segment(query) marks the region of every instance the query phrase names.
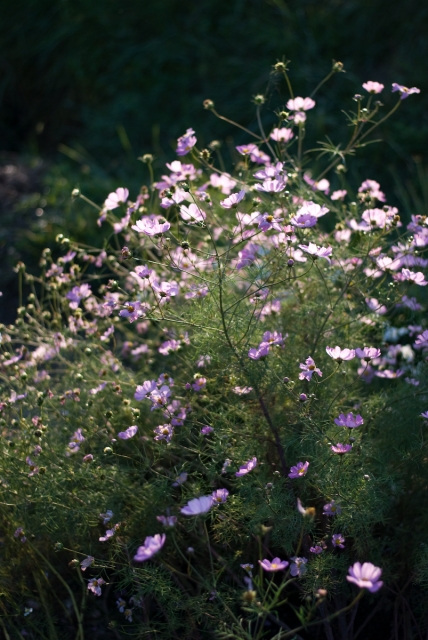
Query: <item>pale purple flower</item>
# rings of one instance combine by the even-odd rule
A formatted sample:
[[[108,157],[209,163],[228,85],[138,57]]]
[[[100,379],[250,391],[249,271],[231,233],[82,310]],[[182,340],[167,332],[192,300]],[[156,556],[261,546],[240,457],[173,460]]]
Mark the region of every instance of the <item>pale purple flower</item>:
[[[332,539],[332,541],[333,547],[340,548],[345,548],[345,539],[343,535],[341,534],[333,534]]]
[[[368,81],[362,84],[363,88],[368,92],[372,94],[378,94],[384,89],[384,85],[378,82],[374,81]]]
[[[383,370],[375,372],[375,375],[380,378],[387,379],[395,379],[400,377],[404,374],[404,370],[397,369],[396,371],[386,369]]]
[[[84,441],[85,441],[85,437],[83,435],[81,427],[74,432],[74,433],[68,445],[69,449],[74,453],[78,451],[80,447],[80,443]]]
[[[364,424],[364,420],[361,415],[357,414],[355,417],[351,411],[347,414],[341,413],[334,421],[336,425],[349,428],[355,428],[360,426]]]
[[[129,322],[131,323],[140,318],[145,316],[149,307],[148,303],[141,303],[139,300],[134,302],[128,302],[123,306],[126,307],[119,312],[119,316],[128,318]]]
[[[180,208],[180,214],[183,220],[189,223],[189,224],[196,223],[204,222],[206,217],[206,213],[195,204],[192,203],[188,206],[182,205]]]
[[[108,541],[110,539],[114,536],[120,525],[116,524],[111,529],[107,529],[105,535],[100,537],[99,536],[99,541],[102,542]]]
[[[86,284],[81,284],[83,285],[73,287],[73,289],[66,294],[66,298],[71,302],[69,303],[70,309],[74,310],[78,308],[79,304],[82,299],[85,299],[91,295],[91,289],[90,285]]]
[[[414,311],[417,311],[422,310],[422,306],[417,300],[415,297],[409,297],[403,294],[402,299],[402,304],[407,307]]]
[[[137,386],[134,396],[135,399],[139,401],[147,398],[153,391],[157,389],[157,384],[155,380],[147,380],[141,385]]]
[[[275,164],[266,166],[262,169],[260,169],[254,173],[254,177],[261,180],[270,180],[275,179],[286,182],[287,176],[284,169],[284,163],[280,162],[276,162]]]
[[[100,340],[103,341],[103,342],[108,340],[110,336],[114,333],[114,326],[112,325],[101,335]]]
[[[288,561],[282,560],[278,557],[275,557],[271,562],[267,559],[260,560],[258,561],[260,565],[265,571],[270,572],[274,572],[286,569],[289,565]]]
[[[310,174],[306,173],[303,175],[305,182],[311,186],[314,191],[319,191],[323,192],[326,194],[330,193],[329,192],[330,186],[330,182],[326,179],[325,178],[320,180],[321,181],[317,181],[311,178]]]
[[[249,386],[239,387],[241,386],[237,386],[232,389],[232,391],[237,395],[245,395],[249,393],[253,390],[253,388]]]
[[[291,111],[306,111],[312,109],[316,104],[314,100],[309,97],[304,98],[300,97],[296,97],[296,98],[288,100],[287,104],[287,108]]]
[[[206,513],[212,508],[213,504],[213,499],[212,495],[200,496],[202,497],[192,499],[180,510],[182,514],[189,516],[194,516]]]
[[[286,188],[286,184],[283,180],[271,179],[267,179],[261,184],[256,184],[254,189],[260,192],[273,193],[277,193],[282,191]]]
[[[358,193],[363,193],[367,192],[373,199],[376,199],[382,202],[386,202],[386,197],[384,193],[380,189],[380,185],[376,180],[366,179],[361,185],[358,189]]]
[[[153,236],[160,235],[164,233],[170,229],[170,223],[166,221],[162,218],[152,218],[147,216],[138,221],[137,221],[135,225],[132,225],[132,229],[139,233],[142,233],[149,236]]]
[[[251,161],[256,163],[259,164],[269,164],[270,162],[270,158],[266,153],[262,151],[257,147],[251,152],[250,157]]]
[[[306,380],[310,381],[314,373],[321,377],[323,375],[320,369],[316,365],[312,357],[308,357],[303,365],[301,362],[299,366],[302,370],[299,375],[299,379],[302,380],[306,379]]]
[[[271,139],[277,142],[284,142],[284,143],[288,142],[292,139],[294,135],[291,129],[283,127],[284,128],[274,128],[270,135]]]
[[[92,592],[94,595],[101,596],[101,586],[105,584],[105,581],[101,578],[95,579],[97,578],[93,578],[93,579],[88,580],[88,590]]]
[[[188,128],[186,132],[183,136],[179,137],[177,141],[177,147],[176,151],[177,155],[182,156],[186,155],[195,145],[198,139],[195,136],[195,132],[192,128]]]
[[[166,341],[161,344],[158,349],[158,352],[165,356],[169,355],[172,352],[178,351],[181,347],[181,341],[179,340],[172,339],[167,341]]]
[[[118,437],[123,440],[127,440],[135,436],[138,430],[138,426],[129,426],[125,431],[118,433]]]
[[[166,538],[166,534],[156,534],[153,536],[147,536],[145,539],[144,545],[138,547],[134,560],[138,562],[143,562],[149,559],[158,552],[163,546],[165,542]]]
[[[332,516],[339,515],[340,515],[341,511],[341,508],[339,504],[338,504],[333,500],[331,500],[331,502],[323,506],[324,515]]]
[[[248,155],[252,154],[258,150],[258,149],[257,145],[253,143],[248,143],[250,144],[244,145],[236,146],[236,150],[242,155]]]
[[[240,202],[244,199],[245,195],[245,192],[246,191],[242,190],[237,193],[232,194],[227,198],[222,201],[220,201],[220,205],[225,209],[236,208]]]
[[[345,454],[351,451],[352,449],[352,445],[348,444],[337,443],[337,444],[330,447],[333,452],[333,453],[341,455]]]
[[[264,232],[273,229],[280,232],[282,231],[282,229],[278,222],[283,222],[283,218],[277,218],[269,213],[265,213],[258,216],[256,220],[258,224],[258,228]]]
[[[174,428],[171,424],[167,423],[167,424],[157,426],[153,431],[156,435],[154,439],[157,441],[164,440],[168,443],[170,442],[173,436],[174,432]]]
[[[185,299],[193,299],[197,298],[199,299],[203,298],[208,294],[209,290],[207,286],[201,285],[195,285],[195,284],[190,286],[190,290],[184,295]]]
[[[95,558],[91,556],[87,556],[80,564],[81,570],[84,571],[94,563],[95,559]]]
[[[257,253],[260,248],[258,244],[252,243],[248,243],[244,249],[238,253],[238,260],[236,264],[236,269],[241,269],[249,266],[256,260]]]
[[[171,528],[175,526],[177,522],[177,517],[175,516],[167,516],[159,515],[161,516],[156,516],[156,519],[160,522],[161,522],[164,527]]]
[[[103,524],[106,525],[112,518],[114,514],[113,513],[111,510],[107,510],[106,513],[103,513],[99,514],[103,521]]]
[[[352,567],[349,567],[347,579],[348,581],[356,584],[360,588],[366,588],[372,593],[376,592],[383,586],[383,582],[379,580],[382,573],[382,569],[376,566],[371,563],[367,562],[362,565],[360,562],[356,562]]]
[[[278,345],[279,346],[283,345],[284,341],[288,336],[286,333],[284,337],[283,337],[281,333],[274,331],[275,332],[266,331],[263,335],[261,344],[263,344],[267,343],[272,346]]]
[[[188,473],[186,472],[181,472],[176,478],[174,482],[172,484],[173,487],[177,487],[181,485],[186,481],[188,477]]]
[[[221,192],[226,195],[230,194],[232,189],[236,186],[236,181],[231,178],[229,174],[225,174],[219,175],[215,173],[210,175],[210,184],[216,188],[220,188]]]
[[[248,461],[238,469],[240,470],[234,473],[236,477],[241,477],[245,475],[254,469],[257,465],[257,459],[258,458],[254,457]]]
[[[256,348],[250,348],[248,352],[248,356],[250,359],[257,360],[261,358],[263,358],[267,356],[270,350],[270,347],[268,343],[262,343]]]
[[[428,420],[428,411],[424,411],[426,412],[423,412],[419,415],[423,418]]]
[[[380,357],[381,353],[380,349],[372,347],[366,347],[362,348],[363,349],[357,348],[355,351],[357,357],[362,359],[368,362],[373,359]]]
[[[195,382],[191,385],[193,390],[196,392],[199,392],[205,388],[207,382],[206,378],[202,377],[195,378]]]
[[[220,489],[218,489],[212,493],[213,504],[221,504],[226,502],[229,494],[228,490],[224,488]]]
[[[383,315],[387,313],[388,310],[386,306],[381,304],[376,298],[366,298],[365,301],[370,310],[379,315]]]
[[[314,554],[318,555],[322,553],[324,551],[323,547],[319,545],[315,545],[315,546],[310,547],[309,551]]]
[[[15,539],[20,539],[21,542],[24,543],[28,540],[27,539],[25,535],[23,527],[18,527],[15,531],[13,535]]]
[[[406,98],[410,95],[416,93],[420,93],[420,89],[415,87],[409,88],[405,86],[401,85],[397,83],[392,83],[392,92],[400,92],[400,99],[402,100]]]
[[[175,297],[178,293],[179,289],[179,285],[174,281],[171,282],[163,281],[159,283],[157,282],[152,282],[152,287],[154,291],[157,295],[158,300],[160,304],[164,304],[170,301],[171,297]]]
[[[309,245],[298,245],[301,250],[305,252],[312,256],[313,259],[322,258],[326,259],[329,263],[331,262],[330,258],[332,251],[332,246],[326,247],[318,247],[315,243],[309,242]]]
[[[210,364],[211,362],[211,357],[208,355],[200,355],[196,363],[196,365],[198,368],[202,368]]]
[[[129,189],[119,187],[115,192],[110,193],[105,201],[104,205],[104,209],[111,210],[118,208],[121,203],[125,203],[127,201],[129,194]]]
[[[86,463],[89,463],[93,461],[94,457],[92,454],[85,454],[87,455],[83,456],[82,461]]]
[[[332,201],[340,200],[344,199],[347,194],[347,190],[336,190],[330,195]]]
[[[126,605],[126,601],[121,598],[119,598],[116,602],[119,612],[123,613],[125,609]]]
[[[299,577],[305,574],[307,570],[306,563],[307,565],[308,559],[294,556],[290,559],[293,561],[290,567],[290,574],[294,577]]]
[[[204,435],[208,435],[214,431],[214,430],[211,426],[207,425],[205,425],[200,431],[201,434]]]
[[[314,226],[318,222],[318,218],[310,214],[306,213],[307,214],[302,214],[294,216],[290,221],[291,224],[299,228],[309,228]]]
[[[288,476],[289,477],[293,479],[305,476],[308,470],[309,464],[310,464],[307,460],[305,463],[301,462],[298,462],[297,465],[291,467]]]
[[[152,405],[151,410],[155,410],[155,409],[164,407],[168,404],[168,400],[171,394],[170,388],[166,385],[163,385],[158,389],[153,390],[150,395],[150,400],[152,401]]]
[[[428,348],[428,330],[423,331],[420,335],[418,335],[414,344],[415,349],[423,349]]]
[[[428,282],[425,278],[423,272],[415,272],[410,270],[406,268],[403,268],[400,274],[395,274],[394,279],[401,281],[409,281],[414,283],[420,286],[427,286]]]
[[[326,352],[333,360],[337,360],[339,362],[352,360],[355,356],[355,350],[346,348],[342,350],[339,346],[333,347],[335,348],[330,347],[326,347]]]

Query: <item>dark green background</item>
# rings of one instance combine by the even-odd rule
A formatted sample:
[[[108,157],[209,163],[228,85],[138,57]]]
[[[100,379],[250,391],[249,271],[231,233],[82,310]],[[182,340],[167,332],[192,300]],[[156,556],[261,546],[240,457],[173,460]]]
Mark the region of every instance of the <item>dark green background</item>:
[[[213,98],[219,111],[255,128],[253,95],[268,89],[268,100],[263,115],[268,124],[274,121],[273,110],[288,99],[284,84],[278,84],[271,74],[272,64],[284,57],[291,60],[290,75],[297,95],[307,95],[330,69],[332,59],[343,61],[347,74],[338,74],[317,94],[317,107],[311,114],[307,132],[309,146],[328,135],[337,143],[347,134],[343,110],[354,108],[352,97],[366,80],[381,81],[386,87],[382,97],[386,110],[397,100],[390,92],[392,82],[421,87],[421,94],[405,100],[398,114],[381,128],[382,142],[359,152],[347,177],[354,189],[363,178],[375,178],[404,215],[428,212],[428,181],[423,170],[428,135],[428,4],[417,0],[398,2],[383,0],[163,0],[0,0],[0,149],[3,168],[0,172],[0,272],[3,287],[15,286],[12,266],[21,258],[34,267],[43,246],[60,230],[90,242],[98,241],[94,217],[82,203],[72,205],[68,194],[78,185],[92,198],[103,200],[110,187],[129,186],[133,195],[147,175],[146,169],[136,158],[144,152],[155,152],[158,171],[164,161],[174,159],[175,139],[191,126],[196,129],[201,146],[214,138],[229,139],[229,147],[248,138],[215,118],[200,105],[205,98]],[[24,184],[14,181],[3,165],[21,166]],[[225,143],[226,161],[232,166]]]

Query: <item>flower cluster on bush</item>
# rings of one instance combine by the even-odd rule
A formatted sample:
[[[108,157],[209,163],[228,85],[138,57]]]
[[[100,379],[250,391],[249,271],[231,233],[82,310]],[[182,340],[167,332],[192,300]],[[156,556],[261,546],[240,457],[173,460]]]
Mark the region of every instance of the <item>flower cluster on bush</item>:
[[[13,560],[50,573],[68,598],[77,586],[54,567],[57,557],[70,558],[73,571],[88,571],[80,609],[73,595],[75,622],[81,630],[84,611],[102,596],[115,602],[121,620],[166,637],[173,628],[196,639],[196,629],[220,629],[226,638],[261,638],[267,621],[283,637],[292,637],[302,629],[346,615],[363,592],[353,594],[347,582],[374,593],[381,588],[381,564],[387,581],[401,563],[379,532],[390,520],[410,481],[423,485],[424,472],[413,461],[425,457],[428,330],[423,314],[428,224],[420,215],[405,223],[371,176],[359,186],[345,183],[346,161],[378,124],[381,103],[355,95],[357,110],[349,116],[353,131],[345,148],[321,148],[332,160],[317,176],[308,164],[302,141],[316,100],[291,95],[271,132],[265,133],[260,115],[265,97],[255,96],[259,133],[244,128],[249,141],[237,146],[233,176],[211,158],[219,143],[199,150],[196,132],[190,128],[178,139],[177,156],[158,181],[153,178],[152,156],[143,156],[153,179],[135,196],[122,186],[109,194],[99,210],[98,225],[111,225],[110,241],[101,248],[88,248],[59,235],[60,257],[45,249],[39,275],[27,274],[24,265],[17,265],[18,277],[33,289],[26,303],[21,302],[16,323],[1,329],[2,503],[7,538],[19,540]],[[415,90],[393,84],[400,96],[391,113]],[[368,82],[362,85],[369,95],[383,92],[383,84]],[[17,598],[10,597],[10,612],[21,615]],[[342,612],[334,599],[351,598]],[[274,65],[288,79],[285,65]],[[218,115],[211,100],[204,106]],[[263,573],[274,575],[272,588]]]

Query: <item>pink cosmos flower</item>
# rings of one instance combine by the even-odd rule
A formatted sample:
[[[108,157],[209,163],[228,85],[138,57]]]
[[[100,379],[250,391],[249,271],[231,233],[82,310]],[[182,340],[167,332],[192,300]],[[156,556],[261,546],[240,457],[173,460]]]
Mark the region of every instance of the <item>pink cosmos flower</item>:
[[[365,90],[370,93],[374,94],[378,94],[384,89],[384,85],[380,83],[373,81],[368,81],[362,85]]]
[[[238,469],[240,470],[234,473],[236,477],[241,477],[245,475],[254,469],[257,465],[257,459],[258,458],[254,457],[248,461]]]
[[[252,143],[248,143],[250,144],[244,145],[236,146],[236,150],[242,155],[249,155],[257,151],[258,149],[257,145]]]
[[[267,179],[261,184],[256,184],[255,189],[260,192],[273,193],[277,193],[282,191],[286,188],[286,184],[283,180],[271,179]]]
[[[112,210],[118,207],[121,203],[125,203],[128,199],[129,193],[128,189],[124,188],[119,188],[114,192],[110,193],[105,201],[104,205],[104,209]]]
[[[201,435],[208,435],[214,431],[213,427],[209,426],[210,425],[205,425],[200,431]]]
[[[296,215],[301,215],[308,214],[317,218],[319,218],[323,216],[329,212],[329,208],[323,204],[322,206],[311,201],[306,201],[298,210]]]
[[[152,411],[158,408],[161,408],[167,405],[171,392],[170,388],[167,385],[163,385],[158,389],[153,390],[150,395],[150,400],[152,401],[152,405],[151,409]]]
[[[245,395],[249,393],[253,390],[253,388],[249,386],[239,387],[241,386],[237,386],[232,389],[232,391],[237,395]]]
[[[288,561],[282,560],[278,557],[275,557],[271,562],[267,559],[260,560],[258,561],[260,565],[265,571],[270,572],[274,572],[286,569],[290,563]]]
[[[313,259],[322,258],[326,259],[330,265],[331,262],[330,258],[332,251],[332,246],[326,247],[319,247],[315,244],[309,241],[309,245],[299,245],[299,248],[306,253],[312,256]]]
[[[135,399],[139,401],[148,398],[146,397],[153,392],[157,387],[156,380],[147,380],[141,385],[137,386],[134,396]]]
[[[180,510],[183,515],[194,516],[206,513],[212,508],[213,504],[213,500],[212,495],[200,496],[202,497],[192,499]]]
[[[91,295],[91,287],[87,283],[82,285],[73,287],[73,289],[66,294],[66,298],[70,301],[69,303],[70,309],[74,310],[78,308],[80,301],[87,298]]]
[[[414,272],[406,268],[402,268],[401,274],[395,274],[394,279],[401,281],[409,281],[414,283],[420,286],[427,286],[428,282],[424,277],[423,272]]]
[[[305,214],[297,215],[291,218],[290,221],[291,224],[299,228],[309,228],[314,226],[318,222],[318,218],[307,213]]]
[[[370,179],[366,179],[361,185],[358,190],[359,193],[363,193],[367,192],[371,197],[378,200],[382,202],[386,202],[386,197],[384,193],[380,189],[380,184],[376,181]]]
[[[139,233],[142,233],[149,236],[155,236],[160,235],[164,233],[170,229],[170,223],[166,221],[162,218],[152,218],[147,216],[138,221],[137,221],[135,225],[132,225],[132,229]]]
[[[428,348],[428,330],[425,330],[424,332],[417,336],[414,346],[417,349],[423,349]]]
[[[101,596],[101,586],[105,584],[105,582],[102,578],[94,579],[96,578],[88,580],[88,590],[91,591],[94,595]]]
[[[171,282],[164,281],[160,282],[153,282],[152,285],[153,290],[157,296],[159,304],[164,304],[170,301],[171,297],[175,297],[179,291],[179,285],[174,281]]]
[[[347,190],[336,190],[330,195],[332,201],[340,200],[344,199],[347,194]]]
[[[99,538],[99,542],[103,542],[107,541],[113,537],[120,526],[119,524],[115,524],[111,529],[107,529],[105,535],[100,537]]]
[[[301,462],[298,462],[297,465],[291,467],[288,476],[289,477],[293,479],[305,476],[308,470],[309,464],[310,464],[307,460],[305,463]]]
[[[311,357],[308,357],[303,365],[301,362],[299,366],[302,370],[299,375],[299,379],[302,380],[306,379],[306,380],[310,381],[314,373],[315,373],[321,377],[323,375],[320,369],[316,365],[314,361]]]
[[[161,516],[156,516],[156,519],[163,524],[164,528],[165,527],[171,528],[175,526],[177,522],[177,517],[175,516],[167,516],[159,515]]]
[[[400,377],[404,374],[404,370],[397,369],[396,371],[386,369],[383,370],[375,372],[375,375],[380,378],[387,379],[395,379]]]
[[[335,348],[330,347],[326,347],[326,351],[329,356],[333,359],[339,362],[352,360],[355,356],[355,350],[346,348],[342,350],[339,346],[333,347]]]
[[[305,173],[303,177],[305,182],[311,186],[314,191],[319,191],[323,192],[328,195],[330,187],[330,182],[326,179],[322,179],[319,181],[312,179],[309,173]]]
[[[293,561],[290,567],[290,574],[294,577],[300,577],[306,573],[307,569],[306,565],[308,561],[306,558],[296,557],[296,556],[291,558],[292,562]]]
[[[312,109],[316,104],[314,100],[309,97],[304,98],[300,97],[295,97],[297,98],[291,99],[287,102],[287,108],[291,111],[306,111]]]
[[[256,220],[258,223],[258,228],[264,232],[272,229],[281,232],[281,227],[278,223],[283,221],[283,218],[277,218],[272,215],[273,214],[266,213],[259,215]]]
[[[351,411],[347,414],[341,413],[334,421],[336,425],[345,427],[350,428],[356,428],[364,424],[364,420],[361,415],[357,414],[355,417]]]
[[[192,385],[192,388],[195,392],[199,392],[205,388],[207,382],[206,378],[202,377],[198,377]]]
[[[230,194],[232,189],[236,186],[236,182],[229,174],[225,174],[219,175],[215,173],[210,175],[210,185],[216,188],[220,188],[221,192],[226,195]]]
[[[94,457],[92,454],[85,454],[87,455],[83,456],[82,461],[86,463],[89,463],[93,461]]]
[[[351,451],[352,449],[352,445],[348,444],[337,443],[337,444],[330,447],[333,452],[333,453],[341,455],[345,454]]]
[[[180,208],[180,215],[184,221],[188,222],[188,224],[192,224],[200,222],[204,222],[206,217],[206,213],[202,210],[196,205],[196,204],[192,203],[188,206],[182,205]]]
[[[248,352],[248,356],[249,358],[254,360],[258,360],[265,357],[269,354],[270,349],[270,345],[267,343],[262,343],[256,348],[250,348]]]
[[[159,551],[163,546],[165,542],[166,538],[166,534],[155,534],[155,536],[147,536],[145,539],[144,545],[138,548],[135,557],[134,555],[134,560],[139,562],[143,562],[149,559]]]
[[[332,541],[333,547],[340,548],[345,548],[344,544],[345,540],[344,536],[341,534],[333,534],[332,539]]]
[[[147,310],[151,307],[146,303],[141,303],[139,300],[134,302],[128,302],[123,306],[126,307],[119,312],[119,316],[128,318],[130,324],[139,318],[146,316]]]
[[[176,151],[177,155],[182,156],[186,155],[195,145],[198,139],[195,136],[195,132],[192,128],[188,128],[186,132],[183,136],[179,137],[177,141],[177,147]]]
[[[396,83],[392,83],[392,92],[400,92],[400,98],[401,100],[405,99],[410,95],[416,93],[420,93],[420,89],[415,87],[409,88],[406,87],[402,85]]]
[[[220,205],[225,209],[236,208],[240,202],[244,199],[245,195],[245,192],[246,191],[242,190],[238,192],[240,193],[231,194],[229,197],[222,201],[220,201]]]
[[[427,419],[428,419],[428,411],[424,411],[426,412],[422,412],[420,415],[422,418]]]
[[[258,179],[265,180],[272,180],[274,179],[285,182],[287,181],[287,175],[284,169],[284,163],[278,161],[272,165],[266,166],[262,169],[259,170],[254,173],[254,177]]]
[[[288,142],[292,139],[294,135],[291,129],[287,128],[283,127],[285,128],[274,128],[270,135],[271,139],[277,142],[284,142],[284,143]]]
[[[363,349],[357,348],[355,351],[357,357],[362,359],[368,362],[373,359],[380,357],[381,353],[380,349],[375,348],[371,347],[364,347]]]
[[[72,453],[76,453],[80,448],[80,443],[84,441],[85,441],[85,437],[83,436],[82,429],[80,428],[75,431],[75,432],[72,437],[68,445],[68,446]]]
[[[134,425],[129,427],[124,431],[118,433],[118,437],[123,440],[126,440],[131,438],[135,436],[138,430],[138,427]]]
[[[222,489],[218,489],[212,493],[212,496],[213,504],[221,504],[226,502],[229,495],[229,491],[227,489],[223,488]]]
[[[371,563],[367,562],[362,565],[360,562],[356,562],[352,567],[349,567],[347,579],[348,581],[356,584],[360,588],[366,588],[372,593],[376,592],[383,586],[383,582],[379,580],[382,573],[382,569],[376,566]]]
[[[323,506],[324,515],[332,516],[339,515],[340,515],[341,511],[341,508],[339,504],[338,504],[333,500],[331,500],[331,502]]]

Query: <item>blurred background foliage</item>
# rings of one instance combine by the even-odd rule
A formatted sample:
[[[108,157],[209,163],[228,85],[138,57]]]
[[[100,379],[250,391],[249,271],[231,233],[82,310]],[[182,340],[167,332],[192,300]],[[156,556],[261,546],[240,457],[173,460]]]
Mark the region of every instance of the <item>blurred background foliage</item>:
[[[352,97],[366,80],[381,81],[386,87],[382,99],[387,110],[396,100],[390,93],[391,82],[420,87],[421,94],[404,101],[398,115],[381,127],[378,137],[383,141],[358,152],[347,178],[354,187],[365,178],[378,179],[387,193],[389,203],[399,206],[402,214],[428,213],[428,182],[425,166],[428,128],[428,79],[425,68],[428,57],[428,5],[417,0],[398,3],[385,0],[206,0],[200,3],[179,0],[28,0],[11,3],[0,0],[3,18],[0,24],[0,250],[0,274],[4,296],[3,315],[13,314],[14,264],[20,259],[35,266],[43,246],[52,241],[58,230],[90,243],[97,243],[96,213],[81,202],[71,204],[70,191],[78,185],[94,200],[103,200],[110,189],[121,185],[131,187],[131,197],[147,177],[145,167],[137,159],[143,152],[155,153],[157,167],[174,158],[175,139],[189,127],[195,127],[201,147],[215,138],[223,139],[227,165],[232,169],[233,159],[227,149],[248,139],[202,109],[202,100],[211,97],[219,111],[255,130],[253,94],[267,91],[268,100],[263,113],[267,125],[276,121],[273,110],[289,99],[283,84],[271,75],[272,64],[281,59],[291,60],[290,76],[297,95],[308,95],[331,68],[331,59],[343,61],[347,73],[335,75],[317,94],[317,109],[312,112],[307,134],[309,147],[328,136],[336,143],[346,135],[345,111],[353,107]]]

